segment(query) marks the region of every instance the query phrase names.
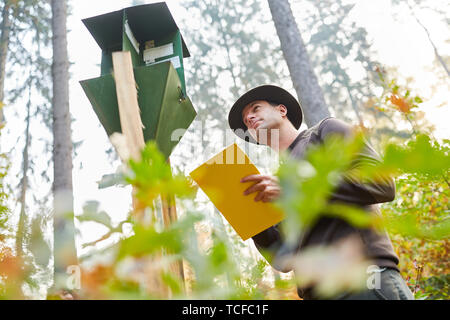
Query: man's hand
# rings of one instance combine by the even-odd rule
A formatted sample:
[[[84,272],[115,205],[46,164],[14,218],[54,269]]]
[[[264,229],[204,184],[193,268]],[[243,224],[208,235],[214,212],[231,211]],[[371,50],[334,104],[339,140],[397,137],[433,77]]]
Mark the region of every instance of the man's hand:
[[[257,174],[253,174],[255,175],[250,175],[243,178],[239,181],[243,183],[246,182],[255,182],[254,184],[244,191],[244,195],[248,195],[255,192],[259,192],[256,196],[254,200],[257,201],[267,202],[276,200],[280,196],[281,190],[278,181],[277,177],[265,175]]]

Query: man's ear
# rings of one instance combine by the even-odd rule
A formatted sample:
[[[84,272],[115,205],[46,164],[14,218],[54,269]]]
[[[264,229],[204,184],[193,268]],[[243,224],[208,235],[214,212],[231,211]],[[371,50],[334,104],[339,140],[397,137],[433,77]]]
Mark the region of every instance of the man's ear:
[[[285,105],[281,104],[278,107],[282,116],[287,116],[287,107]]]

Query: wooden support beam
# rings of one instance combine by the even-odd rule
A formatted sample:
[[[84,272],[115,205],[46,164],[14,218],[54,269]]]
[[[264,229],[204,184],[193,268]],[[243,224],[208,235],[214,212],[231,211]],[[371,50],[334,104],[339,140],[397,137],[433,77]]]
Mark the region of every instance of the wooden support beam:
[[[142,129],[143,127],[140,115],[140,111],[138,103],[136,86],[134,76],[131,55],[129,51],[123,52],[114,52],[112,56],[116,89],[122,133],[125,139],[130,158],[138,161],[141,157],[140,151],[145,147],[145,142]],[[162,282],[159,272],[155,271],[148,275],[148,282],[150,285],[149,291],[154,294],[160,297],[168,297],[169,294],[168,289]],[[143,223],[145,214],[144,207],[140,205],[139,201],[135,196],[135,190],[133,189],[132,199],[133,203],[134,218]],[[158,257],[157,255],[151,263],[157,264]]]
[[[122,133],[126,137],[127,145],[129,149],[131,158],[138,160],[140,159],[140,152],[145,146],[145,142],[142,130],[143,126],[140,115],[140,111],[138,103],[136,86],[133,71],[133,69],[130,52],[127,51],[123,52],[116,52],[112,53],[114,72],[114,77],[116,85],[116,89]]]
[[[139,160],[141,151],[145,146],[145,142],[143,134],[143,126],[140,115],[140,109],[138,103],[136,86],[133,71],[131,56],[130,52],[126,51],[124,52],[115,52],[112,54],[117,96],[122,133],[125,137],[127,148],[132,159]],[[176,221],[176,213],[175,198],[161,196],[163,216],[165,226],[168,227],[172,222]],[[168,297],[171,291],[162,283],[158,274],[148,276],[155,277],[149,280],[154,285],[153,291],[163,297]],[[135,190],[133,190],[133,206],[136,219],[143,221],[144,215],[143,209],[135,195]],[[180,279],[184,281],[183,270],[183,264],[180,262],[170,266],[171,273]]]
[[[171,196],[166,197],[163,195],[161,195],[162,208],[164,224],[167,229],[172,223],[177,222],[177,217],[175,197]],[[184,283],[185,281],[184,269],[182,260],[181,260],[171,265],[171,272],[179,278],[181,283]],[[167,160],[169,167],[170,165],[170,159]]]
[[[126,51],[124,52],[114,52],[112,55],[114,71],[114,78],[116,85],[116,90],[122,133],[125,139],[130,158],[138,161],[141,157],[140,152],[145,146],[145,142],[142,130],[143,126],[140,115],[140,111],[138,103],[136,86],[134,76],[130,52]],[[143,219],[144,213],[140,208],[139,202],[135,196],[135,191],[133,188],[133,196],[132,198],[135,217],[139,220]]]

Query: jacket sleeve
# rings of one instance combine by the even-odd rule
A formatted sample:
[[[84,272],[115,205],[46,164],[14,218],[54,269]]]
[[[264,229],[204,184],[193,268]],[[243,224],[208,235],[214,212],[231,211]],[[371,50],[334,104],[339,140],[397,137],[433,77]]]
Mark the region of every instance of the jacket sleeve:
[[[270,254],[269,264],[278,271],[283,272],[288,272],[292,270],[292,267],[284,263],[283,264],[284,258],[291,255],[295,252],[296,248],[295,246],[290,246],[285,242],[283,240],[282,235],[279,229],[279,223],[267,229],[252,237],[256,247],[260,252],[264,251]]]
[[[350,174],[345,174],[329,199],[331,202],[338,201],[362,205],[368,205],[392,201],[395,197],[395,184],[393,179],[389,176],[379,174],[375,176],[374,182],[367,182],[363,183]],[[334,133],[350,138],[353,134],[351,126],[340,120],[335,118],[329,118],[324,121],[319,129],[320,138],[323,140],[327,135]],[[362,163],[375,166],[380,163],[381,159],[375,150],[365,141],[364,145],[353,162],[351,168],[356,168],[360,167]]]
[[[276,252],[280,247],[282,243],[281,235],[278,224],[271,227],[263,231],[252,237],[254,241],[256,247],[260,250],[266,250],[272,253]]]

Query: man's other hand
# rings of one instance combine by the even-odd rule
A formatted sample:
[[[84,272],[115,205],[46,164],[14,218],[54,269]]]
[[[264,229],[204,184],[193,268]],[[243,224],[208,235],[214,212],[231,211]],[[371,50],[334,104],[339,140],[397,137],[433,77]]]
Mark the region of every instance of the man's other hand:
[[[239,181],[243,183],[248,182],[256,182],[244,191],[244,195],[248,195],[253,193],[258,192],[254,200],[256,201],[269,202],[276,200],[280,195],[281,191],[277,177],[267,175],[256,174],[250,175],[243,178]]]

